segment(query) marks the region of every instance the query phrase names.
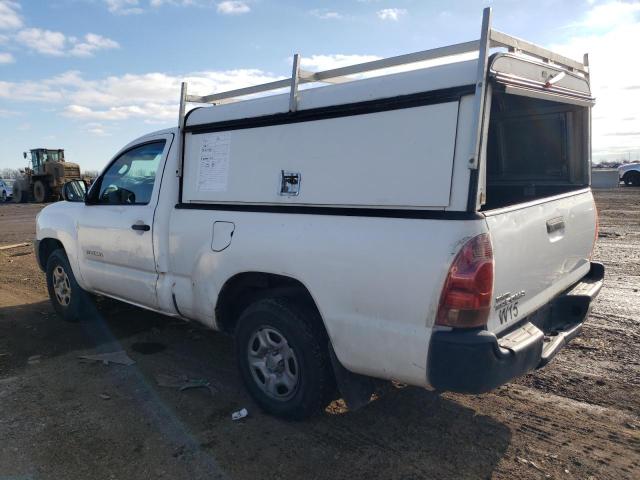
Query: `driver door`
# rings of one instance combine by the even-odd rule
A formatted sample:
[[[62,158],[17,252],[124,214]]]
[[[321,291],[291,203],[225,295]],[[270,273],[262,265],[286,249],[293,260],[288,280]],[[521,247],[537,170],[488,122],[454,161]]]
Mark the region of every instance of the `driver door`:
[[[78,222],[79,260],[82,278],[90,290],[151,308],[158,307],[156,292],[157,273],[153,247],[153,222],[164,164],[171,141],[171,135],[164,135],[129,148],[115,158],[94,184],[89,192],[86,205]]]

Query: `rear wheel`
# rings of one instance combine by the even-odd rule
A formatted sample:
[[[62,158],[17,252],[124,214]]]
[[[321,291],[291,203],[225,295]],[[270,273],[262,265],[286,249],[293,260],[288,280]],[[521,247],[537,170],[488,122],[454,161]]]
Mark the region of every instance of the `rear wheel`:
[[[243,381],[254,400],[268,413],[291,419],[302,419],[320,411],[329,403],[335,392],[335,383],[328,353],[328,339],[321,325],[321,320],[316,310],[284,298],[265,298],[250,305],[242,314],[237,325],[235,339],[236,355]]]
[[[37,180],[34,184],[33,190],[34,198],[35,202],[39,203],[43,203],[49,199],[50,194],[50,190],[48,186],[41,180]]]
[[[1,194],[0,198],[2,202],[6,202],[7,200],[7,196],[6,191],[2,191]]]
[[[90,295],[78,285],[64,250],[58,248],[49,257],[47,261],[46,274],[47,286],[50,299],[57,314],[66,321],[75,322],[80,320],[89,313],[87,309],[91,301]]]

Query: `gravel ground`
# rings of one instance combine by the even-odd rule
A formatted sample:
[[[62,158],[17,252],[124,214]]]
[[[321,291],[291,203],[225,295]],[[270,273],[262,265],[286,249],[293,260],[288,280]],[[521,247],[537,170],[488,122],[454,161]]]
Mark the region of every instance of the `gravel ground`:
[[[189,479],[209,478],[260,479],[282,478],[501,479],[640,479],[640,239],[640,188],[595,192],[600,215],[600,237],[593,257],[607,265],[606,283],[581,336],[561,352],[549,366],[485,395],[434,394],[418,388],[397,388],[360,411],[347,413],[338,403],[321,416],[304,422],[285,422],[262,414],[245,393],[236,370],[229,337],[112,301],[99,302],[96,322],[67,325],[56,317],[48,303],[43,276],[29,247],[0,251],[0,479],[123,479],[154,478]],[[42,205],[0,205],[0,245],[33,240],[35,216]],[[83,363],[77,356],[124,349],[137,364],[130,366]],[[159,374],[208,380],[212,388],[182,391],[157,385]],[[250,416],[238,422],[231,421],[231,412],[246,406]]]

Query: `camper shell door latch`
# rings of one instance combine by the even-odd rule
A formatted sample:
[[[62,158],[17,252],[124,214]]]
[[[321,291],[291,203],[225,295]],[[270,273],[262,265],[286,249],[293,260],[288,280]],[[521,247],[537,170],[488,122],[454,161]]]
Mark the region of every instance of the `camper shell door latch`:
[[[300,187],[301,179],[301,174],[297,172],[293,172],[281,170],[281,177],[280,196],[298,196]]]

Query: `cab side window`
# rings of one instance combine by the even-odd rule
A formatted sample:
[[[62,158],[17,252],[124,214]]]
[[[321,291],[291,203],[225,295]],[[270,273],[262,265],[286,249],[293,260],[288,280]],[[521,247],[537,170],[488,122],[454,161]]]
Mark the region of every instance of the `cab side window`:
[[[151,199],[157,171],[159,167],[166,142],[163,140],[138,146],[126,151],[111,164],[100,180],[97,191],[92,193],[92,203],[99,204],[124,205],[141,205],[148,204]]]

